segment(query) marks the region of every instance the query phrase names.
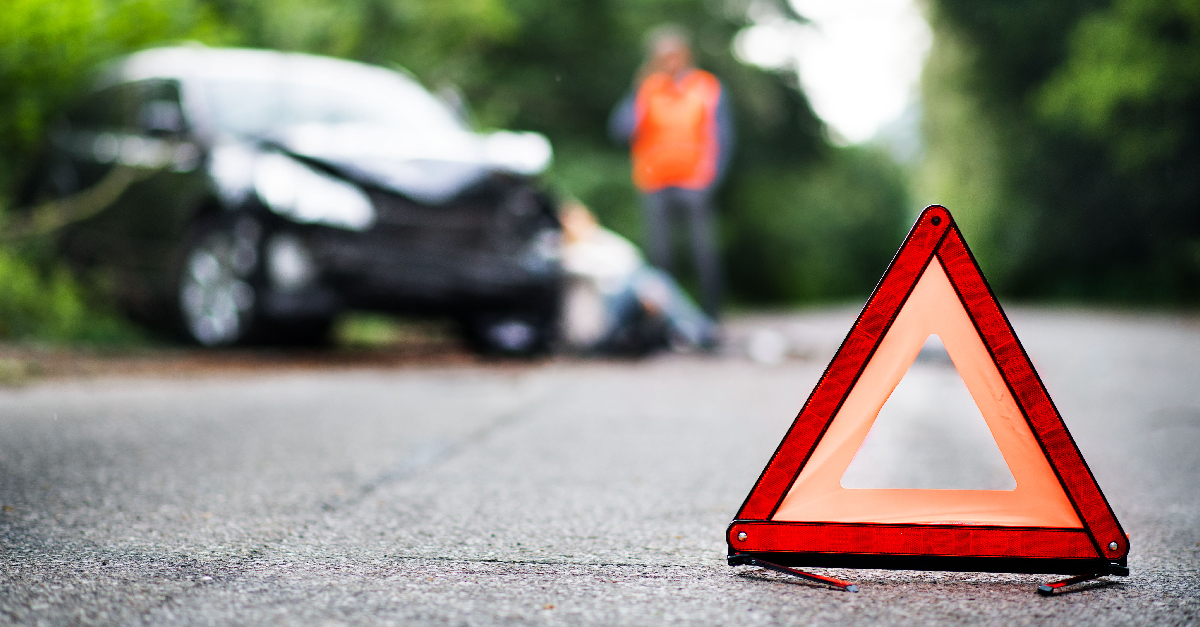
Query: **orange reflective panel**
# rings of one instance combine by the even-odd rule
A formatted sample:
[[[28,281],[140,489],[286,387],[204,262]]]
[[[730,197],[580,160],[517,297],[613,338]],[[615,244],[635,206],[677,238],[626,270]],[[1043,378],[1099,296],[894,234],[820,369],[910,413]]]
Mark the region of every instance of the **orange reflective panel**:
[[[1082,529],[1083,525],[1008,388],[938,259],[933,257],[870,360],[771,519],[775,521],[932,524],[937,523]],[[926,339],[935,334],[939,337],[992,434],[1017,486],[1011,490],[883,489],[853,489],[841,487],[841,478],[860,448],[884,404],[914,362]]]

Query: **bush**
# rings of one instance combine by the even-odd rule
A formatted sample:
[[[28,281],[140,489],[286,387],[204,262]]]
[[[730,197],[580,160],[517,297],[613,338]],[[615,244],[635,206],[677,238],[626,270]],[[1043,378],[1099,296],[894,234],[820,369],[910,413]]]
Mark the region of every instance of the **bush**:
[[[723,197],[722,207],[729,290],[733,296],[750,303],[795,303],[855,297],[867,294],[878,281],[902,239],[911,219],[903,173],[887,156],[866,148],[836,148],[829,157],[802,169],[773,170],[766,168],[746,172],[731,182]]]
[[[40,271],[35,264],[9,251],[0,250],[0,339],[22,341],[35,340],[55,342],[74,342],[111,343],[135,341],[140,336],[130,325],[87,296],[87,290],[61,265],[48,273]]]

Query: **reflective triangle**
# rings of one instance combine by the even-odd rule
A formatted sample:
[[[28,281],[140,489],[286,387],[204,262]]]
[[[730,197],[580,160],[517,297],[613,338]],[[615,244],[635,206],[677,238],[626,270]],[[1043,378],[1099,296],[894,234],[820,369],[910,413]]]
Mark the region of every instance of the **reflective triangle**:
[[[943,206],[931,206],[922,213],[846,338],[727,530],[730,557],[756,557],[783,564],[863,567],[1073,573],[1115,572],[1125,567],[1129,542],[950,216]],[[913,362],[928,337],[938,335],[991,432],[1017,486],[1013,490],[850,489],[839,483],[882,407]]]

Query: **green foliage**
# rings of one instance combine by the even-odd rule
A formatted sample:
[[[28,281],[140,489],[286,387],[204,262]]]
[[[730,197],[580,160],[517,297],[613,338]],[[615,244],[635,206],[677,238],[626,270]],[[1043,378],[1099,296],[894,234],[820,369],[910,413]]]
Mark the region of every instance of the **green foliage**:
[[[641,241],[643,226],[638,197],[630,181],[630,167],[628,157],[624,151],[586,142],[559,141],[555,143],[555,161],[549,176],[562,194],[577,197],[590,207],[603,225],[635,241]]]
[[[1039,95],[1039,114],[1105,144],[1121,169],[1132,172],[1155,162],[1174,160],[1190,137],[1195,138],[1200,78],[1200,4],[1183,0],[1118,0],[1110,10],[1091,14],[1082,19],[1071,37],[1070,53],[1066,61],[1043,87]]]
[[[1010,188],[1011,156],[1005,149],[1009,142],[1028,141],[1019,136],[1020,126],[1000,123],[1004,115],[989,107],[990,101],[980,95],[975,85],[978,76],[971,69],[976,62],[974,51],[961,37],[944,29],[939,29],[923,74],[923,135],[927,145],[923,162],[916,174],[914,195],[929,204],[938,203],[950,208],[978,260],[994,286],[1007,290],[1021,261],[1028,257],[1031,240],[1029,234],[1031,218],[1027,206]]]
[[[920,196],[944,202],[954,211],[996,288],[1018,296],[1193,303],[1200,301],[1200,184],[1195,174],[1200,167],[1200,47],[1200,7],[1187,0],[1131,0],[1043,3],[1030,0],[937,0],[931,5],[936,41],[924,79],[928,157],[920,176]]]
[[[860,296],[869,292],[882,275],[913,217],[905,210],[908,203],[904,174],[887,156],[861,147],[834,150],[829,157],[798,170],[778,168],[757,168],[737,178],[726,195],[724,225],[729,256],[729,280],[731,289],[750,303],[795,302]]]
[[[48,274],[42,272],[32,263],[10,252],[0,250],[0,340],[35,340],[56,342],[125,343],[138,340],[139,336],[128,324],[88,299],[85,291],[71,274],[61,267]]]

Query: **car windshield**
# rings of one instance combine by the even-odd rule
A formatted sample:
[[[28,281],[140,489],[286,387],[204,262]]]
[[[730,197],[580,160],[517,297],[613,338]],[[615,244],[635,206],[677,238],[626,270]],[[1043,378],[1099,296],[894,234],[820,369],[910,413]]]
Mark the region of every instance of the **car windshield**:
[[[445,105],[419,86],[400,76],[381,71],[367,80],[360,77],[315,81],[295,80],[281,78],[253,79],[248,77],[208,79],[205,83],[205,91],[213,121],[219,130],[239,135],[270,136],[274,131],[301,124],[353,124],[408,129],[423,133],[465,130],[465,125]]]

